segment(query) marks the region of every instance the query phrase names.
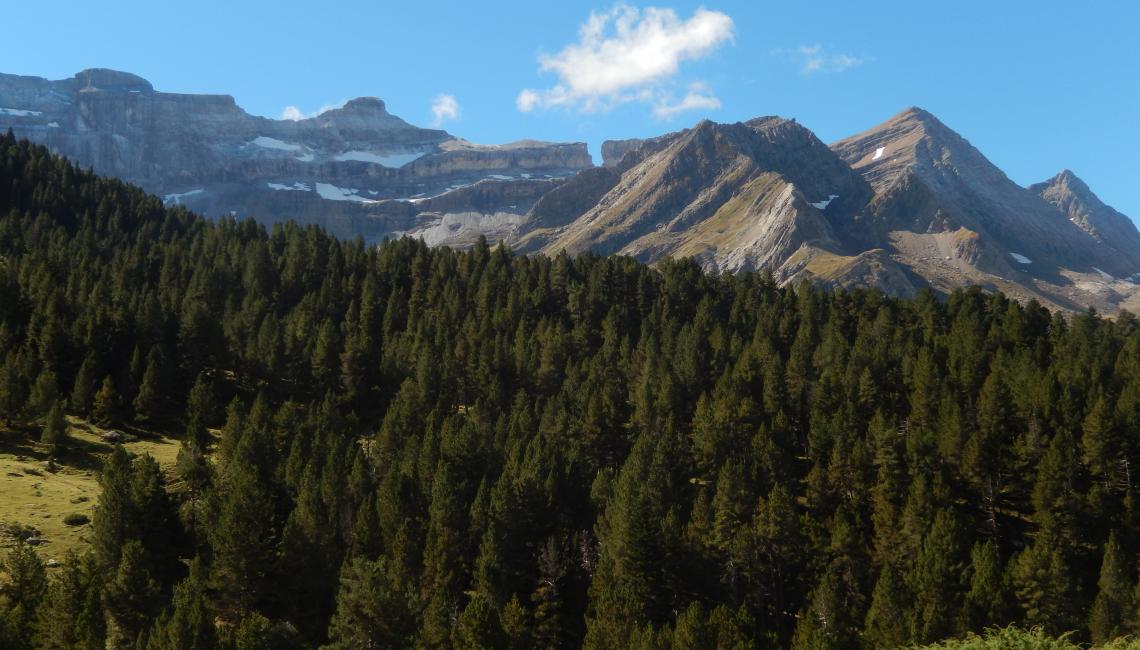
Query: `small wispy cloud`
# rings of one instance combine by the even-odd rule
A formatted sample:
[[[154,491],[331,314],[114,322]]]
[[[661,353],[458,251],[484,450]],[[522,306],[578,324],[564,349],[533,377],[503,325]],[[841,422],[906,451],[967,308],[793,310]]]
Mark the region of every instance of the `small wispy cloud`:
[[[305,119],[309,119],[320,115],[328,111],[341,108],[347,103],[347,99],[334,104],[327,104],[314,111],[306,113],[297,107],[292,105],[286,106],[280,115],[280,119],[291,121],[299,121]]]
[[[679,101],[673,102],[671,97],[663,98],[652,107],[654,116],[662,120],[668,120],[681,113],[693,110],[714,110],[722,107],[719,99],[707,93],[707,87],[705,83],[698,82],[690,85],[687,94]]]
[[[539,56],[539,72],[554,72],[559,79],[555,85],[546,89],[524,89],[516,96],[516,106],[521,111],[560,107],[586,112],[602,112],[628,102],[641,102],[652,106],[657,115],[672,115],[690,108],[709,108],[717,100],[705,91],[692,93],[679,102],[672,102],[667,89],[671,81],[678,75],[683,62],[703,58],[733,38],[734,23],[727,14],[700,8],[688,20],[682,20],[673,9],[649,7],[642,10],[626,5],[618,5],[608,12],[592,13],[579,30],[579,41],[565,47],[557,54]]]
[[[437,128],[441,126],[445,121],[458,119],[460,112],[460,106],[455,97],[449,94],[439,94],[432,102],[431,109],[434,116],[433,125]]]
[[[871,61],[871,58],[832,52],[818,43],[809,45],[804,45],[791,49],[783,48],[775,50],[775,54],[798,65],[801,73],[805,75],[840,73]]]

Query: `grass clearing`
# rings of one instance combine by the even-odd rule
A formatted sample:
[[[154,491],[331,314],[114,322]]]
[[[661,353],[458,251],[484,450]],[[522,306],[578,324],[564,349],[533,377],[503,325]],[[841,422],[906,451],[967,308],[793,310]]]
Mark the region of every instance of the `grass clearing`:
[[[35,529],[36,549],[44,560],[62,560],[70,550],[81,551],[89,544],[91,522],[79,523],[77,515],[92,518],[99,494],[97,475],[104,459],[114,448],[102,438],[108,431],[81,420],[69,418],[69,449],[60,456],[53,471],[49,470],[47,450],[37,443],[38,430],[0,430],[0,526],[6,534],[0,534],[0,548],[9,548],[15,543],[10,531],[29,527]],[[124,443],[124,447],[134,455],[148,453],[158,461],[169,481],[173,474],[180,442],[165,437],[138,432],[137,438]]]

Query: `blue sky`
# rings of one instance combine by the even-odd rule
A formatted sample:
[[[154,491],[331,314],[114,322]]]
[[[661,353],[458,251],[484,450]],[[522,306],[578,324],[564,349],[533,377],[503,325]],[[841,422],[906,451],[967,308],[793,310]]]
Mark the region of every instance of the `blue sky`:
[[[424,127],[434,123],[474,142],[501,142],[524,138],[588,142],[596,159],[604,139],[654,135],[689,126],[704,117],[727,122],[772,114],[796,118],[828,142],[864,130],[913,104],[928,109],[972,142],[1020,184],[1044,180],[1065,167],[1077,172],[1108,204],[1140,220],[1140,2],[978,1],[933,2],[839,1],[655,2],[622,6],[604,2],[300,2],[200,1],[189,3],[118,1],[50,2],[5,2],[5,34],[0,40],[0,71],[62,79],[85,67],[108,67],[139,73],[162,91],[229,93],[249,112],[279,118],[288,107],[304,115],[357,96],[381,96],[393,113]]]

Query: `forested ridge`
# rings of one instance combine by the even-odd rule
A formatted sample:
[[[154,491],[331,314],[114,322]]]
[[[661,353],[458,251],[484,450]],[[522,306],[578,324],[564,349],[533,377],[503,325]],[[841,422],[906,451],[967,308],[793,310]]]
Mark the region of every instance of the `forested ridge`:
[[[621,257],[525,257],[481,244],[465,253],[406,239],[371,248],[290,223],[267,230],[251,221],[205,220],[115,180],[99,178],[10,135],[0,138],[0,430],[3,436],[42,436],[66,458],[66,436],[49,434],[64,412],[108,426],[160,431],[181,439],[176,476],[165,476],[152,459],[116,450],[105,462],[89,552],[47,572],[33,548],[16,545],[0,579],[0,648],[202,648],[878,648],[927,643],[1010,623],[1097,642],[1137,631],[1136,562],[1140,541],[1131,472],[1140,426],[1140,327],[1134,316],[1060,315],[975,290],[898,301],[877,292],[778,287],[762,274],[708,275],[687,260],[651,268]]]

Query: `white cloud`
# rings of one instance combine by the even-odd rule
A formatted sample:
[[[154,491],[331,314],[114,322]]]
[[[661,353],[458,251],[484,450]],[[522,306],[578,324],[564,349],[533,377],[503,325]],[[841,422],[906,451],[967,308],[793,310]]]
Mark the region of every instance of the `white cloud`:
[[[626,5],[619,5],[606,13],[593,13],[580,29],[578,42],[567,46],[556,55],[539,56],[540,72],[554,72],[559,79],[555,85],[545,90],[525,89],[515,98],[518,109],[525,112],[540,108],[560,107],[575,108],[586,112],[607,110],[615,105],[637,101],[656,105],[668,101],[662,87],[679,73],[681,62],[702,58],[733,38],[733,21],[727,14],[700,8],[687,20],[681,20],[672,9],[651,7],[642,10]]]
[[[869,62],[870,59],[841,53],[832,53],[819,44],[802,45],[794,49],[779,49],[774,53],[799,64],[801,74],[808,75],[820,73],[839,73],[863,64]]]
[[[529,112],[539,105],[541,101],[541,97],[536,91],[529,89],[525,89],[521,91],[516,99],[516,105],[518,109],[523,112]]]
[[[691,110],[714,110],[721,107],[720,99],[708,94],[706,85],[702,83],[695,83],[690,85],[687,94],[679,102],[673,102],[671,97],[662,98],[653,106],[653,112],[656,117],[663,120],[668,120],[683,112]]]
[[[291,105],[284,108],[279,119],[283,120],[296,121],[313,118],[331,110],[342,108],[347,102],[347,100],[343,100],[337,103],[324,105],[312,112],[308,113],[301,111],[298,107]]]
[[[460,108],[459,104],[453,95],[447,94],[439,94],[432,102],[431,109],[434,116],[433,125],[438,128],[447,120],[453,120],[457,119],[460,113]]]

